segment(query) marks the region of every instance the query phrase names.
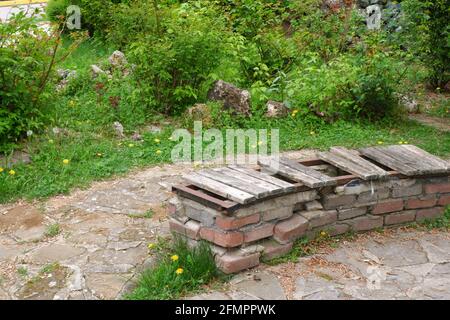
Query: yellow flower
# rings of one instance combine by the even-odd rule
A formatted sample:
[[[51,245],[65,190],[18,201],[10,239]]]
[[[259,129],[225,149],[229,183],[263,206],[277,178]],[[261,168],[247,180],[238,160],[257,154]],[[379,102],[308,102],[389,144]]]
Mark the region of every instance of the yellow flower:
[[[263,143],[263,141],[259,141],[258,144],[260,147]]]
[[[380,145],[385,144],[383,143],[385,142],[381,141],[376,142]]]
[[[102,153],[98,153],[96,154],[98,157],[102,157],[104,155]]]
[[[156,138],[154,140],[155,143],[160,143],[160,139]]]
[[[1,174],[4,170],[1,166],[0,168],[0,172]]]
[[[71,100],[70,102],[69,100],[69,105],[73,107],[74,105],[75,107],[75,101]]]
[[[327,233],[324,231],[323,231],[319,234],[323,237],[327,236]]]
[[[132,148],[133,146],[134,148],[134,144],[130,143],[129,145],[128,143],[128,147]]]
[[[162,154],[162,151],[161,150],[157,150],[156,153],[158,155]]]
[[[176,271],[177,276],[178,275],[181,275],[184,271],[182,268],[178,268]]]
[[[68,165],[70,162],[70,160],[68,159],[64,159],[63,162],[64,165]]]
[[[55,143],[54,142],[54,141],[55,140],[51,139],[47,141],[51,144]]]
[[[403,144],[409,144],[409,142],[407,141],[403,141]]]
[[[312,131],[311,130],[310,135],[315,135],[315,133],[316,132]]]
[[[148,249],[154,249],[155,248],[155,244],[153,243],[149,243],[148,245]]]
[[[15,171],[11,169],[9,172],[9,174],[13,176],[14,175],[17,173]]]
[[[179,260],[179,256],[177,255],[173,255],[172,257],[171,255],[171,260],[174,261],[174,262]]]
[[[399,143],[400,145],[404,143],[403,141],[399,141]]]

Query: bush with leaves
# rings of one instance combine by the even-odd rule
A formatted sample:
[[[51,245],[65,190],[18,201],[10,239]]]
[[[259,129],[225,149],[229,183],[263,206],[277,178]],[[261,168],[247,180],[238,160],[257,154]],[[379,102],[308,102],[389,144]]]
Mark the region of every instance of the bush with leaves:
[[[431,1],[411,0],[403,0],[402,6],[404,13],[401,23],[402,29],[399,39],[406,48],[419,57],[430,70],[429,81],[430,85],[435,88],[444,86],[450,79],[450,26],[449,22],[450,10],[450,0],[435,0]]]
[[[52,94],[50,90],[53,77],[55,64],[64,59],[66,55],[60,52],[61,29],[53,29],[48,32],[38,26],[36,22],[37,11],[29,17],[23,12],[12,15],[7,22],[0,24],[0,144],[5,148],[7,142],[12,142],[19,138],[27,132],[38,129],[43,123],[43,116],[42,109]],[[79,41],[75,41],[73,46],[77,45]]]
[[[157,17],[152,21],[157,24],[149,28],[155,31],[142,34],[137,40],[130,44],[127,52],[130,62],[136,65],[133,75],[139,84],[142,93],[148,97],[150,106],[162,112],[169,114],[179,114],[184,111],[187,106],[191,105],[204,96],[212,81],[212,73],[220,64],[223,59],[227,56],[230,38],[224,22],[209,6],[204,6],[194,2],[160,8],[156,13]]]

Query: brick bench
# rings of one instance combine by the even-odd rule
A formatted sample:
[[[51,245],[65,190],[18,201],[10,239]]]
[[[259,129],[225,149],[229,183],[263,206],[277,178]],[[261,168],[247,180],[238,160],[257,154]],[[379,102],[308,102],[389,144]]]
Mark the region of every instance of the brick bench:
[[[330,153],[319,153],[317,159],[299,162],[283,159],[277,172],[273,172],[273,162],[261,159],[259,171],[232,166],[226,169],[214,169],[202,171],[186,178],[189,184],[172,188],[177,195],[171,202],[171,214],[170,225],[171,231],[185,237],[194,244],[202,239],[211,243],[219,268],[226,273],[235,273],[258,265],[262,259],[273,259],[289,252],[295,240],[303,237],[314,238],[323,231],[333,237],[351,231],[358,232],[440,217],[450,202],[450,164],[442,160],[410,146],[395,146],[394,153],[388,153],[390,149],[372,148],[362,150],[358,153],[340,148],[332,149]],[[238,189],[241,193],[223,187],[215,192],[216,182]],[[254,178],[266,182],[258,184],[257,191],[248,190],[249,184],[258,183]],[[410,155],[418,152],[420,160],[414,162]],[[373,149],[378,161],[370,158]],[[225,196],[225,191],[232,194],[229,198]],[[401,156],[396,156],[399,151],[404,152]],[[246,175],[251,177],[245,184]],[[214,183],[206,185],[212,178]]]

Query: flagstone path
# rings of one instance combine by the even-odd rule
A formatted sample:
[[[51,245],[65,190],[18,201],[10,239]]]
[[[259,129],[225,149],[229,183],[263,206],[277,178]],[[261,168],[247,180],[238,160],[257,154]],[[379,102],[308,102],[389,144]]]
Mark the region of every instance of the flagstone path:
[[[87,190],[74,191],[68,196],[57,196],[46,201],[29,203],[22,202],[0,206],[0,299],[120,299],[124,293],[131,289],[139,272],[152,265],[154,261],[147,248],[148,243],[169,235],[167,223],[166,203],[171,197],[170,186],[181,181],[181,175],[192,170],[191,166],[179,165],[164,165],[130,173],[127,177],[95,183]],[[358,240],[342,244],[340,248],[320,253],[297,262],[270,267],[264,266],[250,272],[238,275],[220,291],[206,293],[191,299],[317,299],[412,298],[450,298],[450,235],[444,232],[390,231],[383,235],[375,233],[359,236]],[[284,154],[293,158],[308,157],[312,155],[311,150]]]

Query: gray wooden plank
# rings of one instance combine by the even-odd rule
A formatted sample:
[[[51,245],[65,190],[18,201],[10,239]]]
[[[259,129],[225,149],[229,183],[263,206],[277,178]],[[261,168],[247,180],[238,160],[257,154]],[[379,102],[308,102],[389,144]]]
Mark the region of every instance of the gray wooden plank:
[[[258,171],[239,166],[231,165],[229,168],[236,171],[241,172],[248,175],[256,178],[270,183],[278,186],[282,188],[285,192],[289,192],[295,190],[296,186],[286,181],[277,178],[265,173]]]
[[[359,177],[365,180],[370,180],[379,179],[388,175],[386,171],[372,163],[360,157],[359,154],[350,151],[344,148],[332,148],[330,152],[319,152],[318,157],[323,160],[328,162],[342,170],[343,170]]]
[[[255,196],[246,192],[229,186],[212,179],[202,176],[196,173],[191,173],[183,176],[183,178],[191,184],[203,189],[211,192],[241,204],[246,204],[256,200]]]
[[[379,172],[380,174],[384,173],[388,173],[385,170],[369,161],[361,157],[361,155],[357,150],[353,150],[342,147],[334,147],[330,148],[330,152],[337,154],[350,160],[350,161],[354,161],[358,163],[359,166],[366,168],[369,170],[373,170],[375,172]]]
[[[221,173],[225,175],[233,177],[242,181],[261,188],[267,190],[268,194],[271,195],[278,195],[284,193],[284,191],[282,187],[273,184],[256,178],[252,176],[247,175],[247,174],[230,169],[225,167],[226,168],[221,168],[213,169],[213,171],[216,171]]]
[[[332,186],[337,184],[335,180],[312,169],[297,163],[292,165],[292,167],[287,165],[285,161],[277,161],[271,158],[267,157],[262,157],[257,161],[260,165],[270,172],[283,176],[295,181],[300,182],[311,188],[315,188],[327,186]]]
[[[294,169],[304,173],[305,174],[316,179],[324,182],[328,182],[334,179],[316,170],[302,164],[296,161],[282,157],[281,156],[280,161],[281,163]]]
[[[401,145],[402,149],[407,150],[409,156],[414,157],[420,159],[426,159],[426,165],[433,168],[437,171],[442,172],[449,172],[450,170],[450,162],[444,160],[436,156],[429,153],[424,150],[417,147],[413,145]]]
[[[428,157],[424,156],[418,156],[411,152],[407,149],[403,148],[403,146],[399,145],[393,146],[387,146],[382,150],[386,153],[388,153],[400,160],[404,163],[411,166],[415,168],[419,171],[418,175],[425,175],[434,173],[439,172],[438,168],[434,165],[430,165]]]
[[[367,148],[363,148],[359,150],[361,154],[371,159],[380,163],[381,164],[401,173],[402,174],[408,176],[412,176],[420,174],[420,170],[419,170],[413,166],[406,164],[401,160],[389,153],[383,152],[384,147],[371,147]]]
[[[235,177],[229,176],[224,174],[217,171],[209,170],[203,170],[198,172],[199,175],[206,177],[234,188],[248,193],[254,195],[258,199],[266,197],[270,195],[270,192],[266,189],[260,187],[245,181],[243,181]]]

